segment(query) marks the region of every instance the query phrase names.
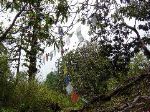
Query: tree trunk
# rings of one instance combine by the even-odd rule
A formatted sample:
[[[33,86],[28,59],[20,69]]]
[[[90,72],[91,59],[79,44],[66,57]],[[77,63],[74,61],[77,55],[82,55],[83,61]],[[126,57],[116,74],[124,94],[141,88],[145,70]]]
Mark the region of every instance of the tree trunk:
[[[39,11],[37,7],[40,7],[40,2],[38,2],[33,6],[36,7],[35,10],[36,15],[34,20],[32,21],[34,21],[33,28],[33,32],[30,44],[31,48],[29,52],[29,64],[30,62],[29,67],[28,73],[29,75],[29,81],[31,81],[35,80],[35,78],[37,71],[36,62],[37,62],[36,58],[38,51],[38,33],[40,30],[40,25],[39,27],[40,23],[39,18],[38,12],[39,14]]]
[[[35,79],[36,71],[37,73],[36,62],[37,49],[36,44],[37,46],[37,37],[33,37],[32,40],[31,44],[31,48],[29,56],[29,63],[30,63],[28,72],[29,76],[29,80],[34,80]]]
[[[29,67],[28,73],[29,75],[29,81],[34,80],[35,80],[35,76],[37,71],[36,64],[36,60],[37,50],[37,46],[36,48],[37,44],[37,39],[36,35],[33,34],[33,36],[31,42],[31,50],[29,52],[29,64],[30,62]]]

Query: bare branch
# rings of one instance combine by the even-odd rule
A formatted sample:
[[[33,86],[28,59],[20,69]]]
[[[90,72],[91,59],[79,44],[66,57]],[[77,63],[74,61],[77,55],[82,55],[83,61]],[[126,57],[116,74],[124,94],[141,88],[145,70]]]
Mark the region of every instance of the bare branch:
[[[1,37],[0,35],[0,42],[4,41],[7,35],[14,25],[17,19],[21,14],[24,10],[27,5],[26,3],[22,8],[16,15],[12,23],[11,24],[2,35]]]
[[[137,37],[140,41],[142,41],[139,33],[136,28],[128,25],[126,23],[122,23],[123,26],[125,26],[130,29],[136,33]]]
[[[140,47],[143,49],[145,55],[149,60],[150,58],[150,52],[146,46],[141,38],[139,33],[135,27],[130,26],[125,23],[122,23],[122,25],[128,28],[136,33],[137,37],[137,38],[139,41],[141,45]]]

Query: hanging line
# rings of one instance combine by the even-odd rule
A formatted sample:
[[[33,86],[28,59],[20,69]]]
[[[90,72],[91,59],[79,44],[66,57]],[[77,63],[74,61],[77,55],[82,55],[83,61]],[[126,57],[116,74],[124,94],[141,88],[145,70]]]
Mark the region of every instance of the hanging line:
[[[63,72],[64,72],[65,77],[64,81],[66,84],[66,90],[68,95],[70,95],[71,99],[72,102],[75,103],[79,100],[79,96],[76,91],[75,92],[71,83],[71,77],[68,75],[66,74],[68,73],[66,63],[65,63]],[[63,30],[61,26],[58,27],[58,32],[62,40],[63,34],[64,36]],[[78,34],[79,41],[83,41],[84,39],[81,33],[81,28],[80,26],[80,31],[76,34]],[[64,47],[62,43],[61,48],[61,55],[63,58],[64,52],[63,46]]]

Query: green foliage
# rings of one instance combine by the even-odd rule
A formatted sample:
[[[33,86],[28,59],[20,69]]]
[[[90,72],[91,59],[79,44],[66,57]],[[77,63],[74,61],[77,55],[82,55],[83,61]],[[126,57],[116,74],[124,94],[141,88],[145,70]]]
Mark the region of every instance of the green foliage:
[[[60,15],[62,15],[61,22],[65,21],[64,20],[65,18],[67,22],[68,18],[68,13],[69,15],[68,11],[69,7],[67,3],[68,2],[64,0],[60,0],[57,7],[56,18],[57,16],[56,23],[60,17]]]
[[[129,65],[130,68],[128,74],[129,77],[135,76],[141,73],[142,71],[143,73],[143,70],[147,68],[147,67],[150,63],[148,59],[141,53],[140,53],[136,54],[136,55],[131,61]]]
[[[0,53],[0,103],[1,101],[0,106],[5,105],[7,105],[7,102],[9,102],[9,100],[13,91],[14,90],[12,90],[14,86],[13,81],[13,76],[10,72],[8,62],[8,56],[6,54],[2,53],[1,55]]]
[[[58,92],[59,88],[59,76],[56,70],[55,72],[51,72],[47,75],[46,79],[45,84],[50,90],[57,90]]]
[[[2,108],[1,107],[0,112],[16,112],[16,110],[11,108]]]
[[[90,99],[92,97],[97,95],[109,93],[109,92],[114,90],[115,88],[126,80],[131,77],[136,76],[143,72],[143,71],[149,63],[147,59],[142,54],[138,54],[133,58],[131,60],[130,64],[127,66],[129,70],[127,71],[125,72],[121,70],[117,71],[114,72],[113,66],[111,58],[106,57],[104,53],[103,55],[103,48],[100,46],[96,44],[88,44],[76,50],[71,51],[64,56],[62,61],[60,65],[60,85],[63,85],[63,89],[64,91],[66,86],[64,80],[66,76],[66,75],[70,75],[72,84],[74,88],[78,91],[80,95],[88,99]],[[68,72],[65,76],[64,73],[65,66],[67,66],[67,70]]]
[[[64,82],[65,76],[63,72],[64,70],[65,64],[67,67],[67,71],[69,72],[66,74],[71,76],[72,83],[74,87],[79,93],[81,95],[87,98],[91,98],[93,96],[100,94],[105,94],[108,88],[107,87],[107,83],[106,83],[109,78],[113,77],[112,67],[111,60],[102,54],[102,48],[97,45],[89,44],[77,49],[76,51],[71,51],[64,56],[61,65],[60,69],[61,73],[60,76],[62,79],[62,85],[66,86]]]
[[[45,88],[41,87],[37,84],[34,82],[30,82],[30,84],[28,83],[23,82],[23,83],[20,82],[16,87],[14,90],[14,93],[12,99],[12,103],[14,104],[18,111],[35,111],[39,112],[43,111],[45,112],[49,110],[51,110],[52,107],[51,106],[52,102],[50,98],[52,97],[49,97],[47,92]]]
[[[138,53],[132,58],[130,63],[129,66],[129,70],[127,74],[127,75],[124,76],[122,75],[116,79],[117,78],[111,78],[107,81],[108,85],[108,90],[112,90],[116,88],[118,84],[122,83],[129,78],[133,78],[131,77],[140,75],[140,73],[141,73],[147,68],[149,64],[149,60],[142,54],[144,53],[139,52],[141,53]]]
[[[72,107],[76,108],[80,108],[82,103],[74,104],[70,101],[69,97],[62,94],[53,90],[48,89],[48,88],[43,85],[40,84],[36,82],[24,83],[26,82],[20,82],[16,87],[14,90],[14,94],[12,96],[12,103],[17,110],[20,111],[25,111],[42,112],[47,112],[51,110],[52,111],[57,111],[65,108]]]
[[[70,97],[54,90],[54,89],[47,88],[47,86],[45,86],[45,84],[38,83],[37,81],[32,81],[28,82],[27,77],[27,73],[20,73],[18,76],[18,81],[16,85],[15,81],[6,81],[5,79],[5,85],[0,85],[0,89],[3,88],[0,92],[3,92],[3,96],[0,96],[1,107],[5,107],[0,109],[2,110],[0,111],[7,112],[13,112],[14,109],[14,112],[18,111],[21,112],[25,111],[25,112],[29,111],[36,112],[55,112],[60,110],[77,109],[81,108],[82,104],[82,100],[77,103],[72,103]],[[2,99],[3,97],[3,101]]]
[[[1,37],[0,37],[2,42],[7,41],[9,47],[10,44],[10,50],[8,46],[8,52],[11,58],[12,58],[16,58],[15,61],[18,61],[20,64],[20,57],[23,50],[27,54],[22,57],[26,61],[22,64],[30,69],[28,70],[29,78],[30,79],[35,79],[35,76],[37,72],[38,67],[37,69],[36,61],[44,51],[43,45],[46,44],[47,46],[58,45],[55,47],[59,47],[59,38],[57,38],[58,35],[53,32],[51,32],[58,22],[62,22],[66,20],[67,22],[69,7],[66,0],[60,1],[62,0],[58,0],[56,3],[54,0],[14,0],[12,1],[6,0],[1,2],[2,6],[1,8],[5,8],[2,11],[2,13],[6,13],[3,11],[10,11],[11,8],[11,12],[17,12],[12,24],[9,27],[9,29],[2,29],[6,34],[3,36],[3,32],[1,32],[3,37]],[[1,28],[4,28],[2,23]],[[12,59],[12,64],[15,60]],[[18,63],[17,69],[18,67],[19,69],[19,64]]]
[[[142,73],[149,63],[147,59],[140,54],[136,54],[140,51],[140,37],[146,43],[145,45],[150,43],[149,35],[150,23],[150,13],[149,15],[150,8],[149,1],[143,0],[145,1],[134,0],[130,3],[129,0],[125,0],[128,4],[119,6],[115,0],[111,0],[95,1],[94,5],[91,5],[86,1],[82,3],[82,7],[78,9],[78,13],[83,24],[88,23],[90,27],[89,35],[92,37],[91,41],[97,44],[88,44],[76,50],[71,51],[63,57],[58,74],[51,72],[47,77],[46,81],[42,84],[31,80],[28,82],[28,73],[17,73],[17,84],[14,80],[13,76],[10,72],[8,58],[14,58],[18,57],[18,52],[24,50],[26,55],[25,64],[29,69],[29,78],[37,72],[36,64],[37,58],[44,50],[42,46],[46,43],[47,46],[55,45],[53,47],[59,47],[59,45],[63,46],[63,41],[55,35],[53,31],[57,25],[57,23],[61,23],[68,20],[69,13],[69,9],[76,5],[69,6],[66,0],[59,0],[56,2],[53,0],[3,0],[0,2],[2,10],[1,12],[10,10],[19,12],[26,3],[25,10],[18,15],[17,19],[7,33],[1,40],[7,44],[15,46],[10,49],[6,49],[3,43],[0,43],[0,107],[7,107],[0,110],[6,112],[13,111],[11,108],[15,109],[14,111],[31,111],[40,112],[57,111],[61,109],[65,111],[68,109],[76,109],[82,107],[82,102],[80,101],[74,105],[70,100],[69,96],[63,94],[66,86],[64,82],[65,75],[64,76],[64,68],[67,67],[68,74],[66,74],[71,76],[71,81],[74,89],[77,89],[80,95],[88,99],[94,96],[108,93],[117,87],[118,83],[124,85],[124,81],[127,79]],[[130,97],[134,96],[136,92],[139,94],[145,94],[149,92],[144,81],[141,85],[141,90],[139,93],[136,89],[136,85],[123,93],[127,93],[126,96],[121,96],[114,101],[116,105],[121,102],[128,95]],[[123,18],[134,19],[139,22],[139,20],[145,23],[139,23],[137,28],[136,23],[134,28],[121,23],[127,22]],[[147,33],[143,37],[140,33],[138,38],[134,38],[130,36],[134,31],[137,35],[139,29]],[[1,36],[5,28],[1,23]],[[111,101],[107,104],[111,107]],[[114,11],[110,10],[115,7]],[[133,88],[135,91],[130,92]],[[20,58],[16,61],[20,62]]]

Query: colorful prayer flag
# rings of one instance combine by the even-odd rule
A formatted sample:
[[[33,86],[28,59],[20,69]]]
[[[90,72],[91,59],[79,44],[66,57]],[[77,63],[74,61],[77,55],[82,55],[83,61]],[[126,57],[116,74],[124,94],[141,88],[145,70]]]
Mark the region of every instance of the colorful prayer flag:
[[[71,101],[74,103],[78,102],[79,98],[79,95],[76,93],[78,92],[72,91],[71,96]]]
[[[69,84],[71,80],[70,77],[71,76],[66,76],[64,80],[67,86]]]
[[[67,73],[67,68],[65,63],[64,70],[64,75],[68,74]]]

